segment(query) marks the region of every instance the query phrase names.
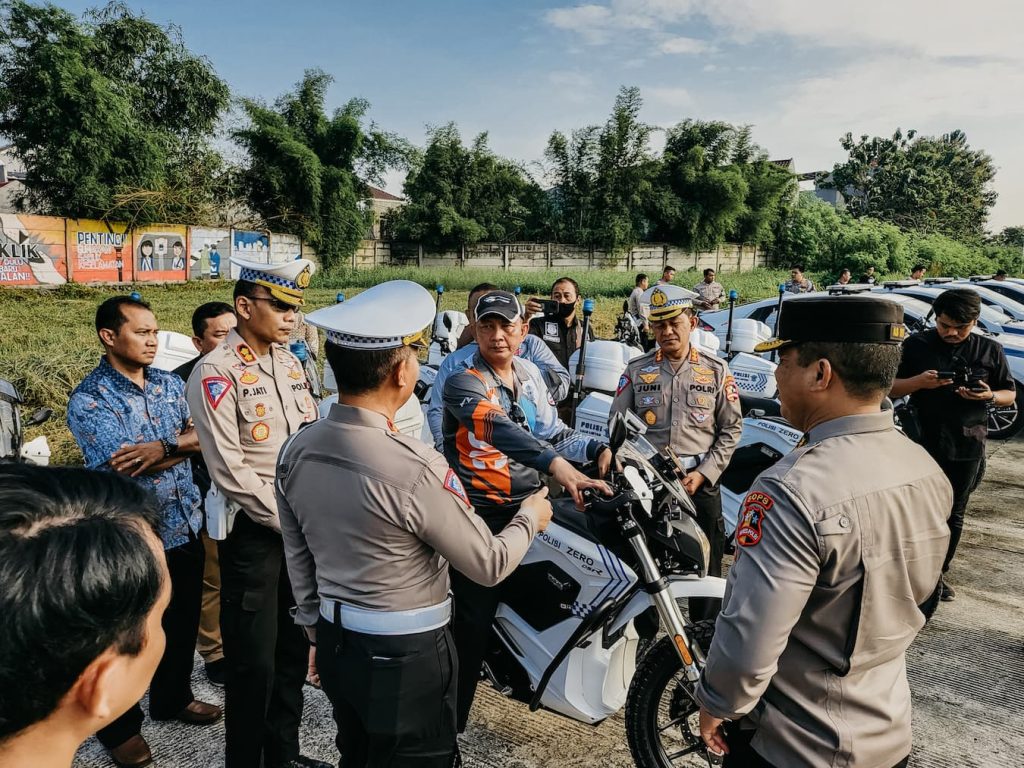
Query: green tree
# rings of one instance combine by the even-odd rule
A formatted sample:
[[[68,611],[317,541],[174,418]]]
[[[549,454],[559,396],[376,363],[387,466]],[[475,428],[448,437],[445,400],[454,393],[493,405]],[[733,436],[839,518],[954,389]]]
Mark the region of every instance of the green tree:
[[[53,215],[123,219],[139,224],[162,220],[204,220],[216,213],[225,168],[208,142],[229,99],[228,87],[216,76],[209,62],[188,52],[176,27],[161,27],[115,2],[80,19],[53,5],[35,6],[21,0],[1,0],[0,5],[0,134],[8,137],[26,168],[25,191],[18,205]]]
[[[627,250],[646,236],[648,227],[645,208],[652,191],[657,166],[650,153],[649,141],[652,128],[638,119],[642,103],[639,89],[635,87],[622,87],[618,93],[609,119],[596,137],[597,151],[594,184],[594,205],[598,223],[595,232],[596,242],[613,253]]]
[[[596,187],[598,156],[598,126],[590,126],[572,132],[569,137],[557,131],[550,136],[545,152],[545,158],[549,165],[548,175],[552,178],[553,186],[550,192],[551,214],[548,227],[557,241],[585,245],[594,245],[598,238],[599,221],[596,197]]]
[[[995,176],[995,165],[984,151],[971,149],[964,132],[957,130],[939,137],[918,137],[913,129],[905,134],[898,129],[890,138],[861,136],[856,142],[848,132],[839,142],[849,154],[847,161],[835,166],[830,179],[822,182],[824,186],[839,189],[846,197],[849,212],[856,217],[868,216],[892,223],[906,230],[943,234],[965,242],[977,242],[982,238],[987,215],[997,196],[990,186]]]
[[[713,248],[739,229],[747,210],[746,200],[751,188],[742,169],[733,162],[737,133],[733,126],[724,122],[686,120],[669,129],[663,154],[657,189],[651,200],[654,237],[695,250]]]
[[[993,239],[996,244],[1020,248],[1024,247],[1024,226],[1010,226],[1003,229],[998,236]]]
[[[368,193],[363,179],[378,181],[384,169],[405,163],[409,149],[403,141],[363,122],[369,103],[355,97],[328,117],[324,105],[326,89],[334,79],[319,69],[308,70],[294,92],[284,94],[270,107],[249,98],[242,102],[250,123],[232,133],[235,139],[247,153],[248,161],[243,173],[243,184],[249,205],[273,228],[298,235],[318,252],[326,268],[336,266],[352,254],[369,230],[369,212],[363,203]]]
[[[913,233],[909,237],[910,262],[928,265],[930,274],[957,277],[966,277],[976,274],[989,274],[997,268],[996,262],[979,245],[968,245],[938,234],[921,234]]]
[[[488,146],[486,132],[477,136],[469,147],[465,146],[455,125],[448,124],[431,131],[423,158],[408,174],[404,187],[408,203],[388,216],[386,227],[394,238],[419,242],[438,247],[452,247],[484,241],[504,242],[535,237],[539,234],[544,217],[542,212],[547,202],[541,189],[520,166],[493,153]]]

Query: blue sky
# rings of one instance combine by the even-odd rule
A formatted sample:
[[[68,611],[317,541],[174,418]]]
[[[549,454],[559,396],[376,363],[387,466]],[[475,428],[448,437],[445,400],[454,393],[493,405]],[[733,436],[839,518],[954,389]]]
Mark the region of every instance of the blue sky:
[[[456,121],[466,138],[486,129],[493,150],[529,164],[540,160],[549,133],[605,121],[620,84],[641,86],[646,121],[665,128],[687,117],[753,124],[755,138],[775,158],[794,157],[799,171],[824,170],[844,157],[837,140],[844,133],[890,134],[897,126],[933,135],[961,127],[975,146],[990,152],[1000,170],[995,187],[1001,196],[989,221],[992,228],[1024,223],[1024,146],[1019,125],[1024,117],[1024,4],[1016,0],[980,0],[968,6],[931,0],[862,0],[855,6],[811,0],[598,0],[585,3],[531,0],[410,0],[250,2],[128,0],[128,5],[157,21],[178,24],[190,49],[207,56],[237,94],[271,100],[294,85],[307,67],[320,66],[337,79],[328,96],[331,108],[356,95],[370,100],[373,121],[422,145],[427,125]],[[63,0],[56,3],[77,13],[98,3]],[[400,177],[388,178],[388,190],[400,193]]]

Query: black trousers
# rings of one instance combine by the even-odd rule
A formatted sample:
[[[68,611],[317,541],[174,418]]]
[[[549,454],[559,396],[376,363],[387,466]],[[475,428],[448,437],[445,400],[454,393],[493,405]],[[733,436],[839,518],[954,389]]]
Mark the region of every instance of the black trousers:
[[[456,748],[456,683],[458,660],[451,632],[448,627],[416,634],[397,636],[369,635],[345,630],[321,618],[317,627],[316,661],[323,689],[332,703],[338,730],[336,742],[341,755],[340,768],[447,768],[452,764]]]
[[[953,487],[953,505],[948,521],[950,532],[950,539],[942,570],[947,572],[953,559],[962,534],[964,518],[970,495],[979,484],[984,464],[984,459],[952,460],[934,457]]]
[[[718,485],[710,486],[706,482],[692,498],[697,514],[697,523],[710,541],[710,554],[708,575],[721,577],[725,542],[724,523],[722,514],[720,488]],[[689,615],[691,621],[716,618],[721,610],[722,600],[717,598],[689,598]]]
[[[452,568],[449,572],[453,597],[453,614],[452,629],[459,662],[457,678],[458,732],[462,733],[465,729],[480,677],[480,670],[488,649],[492,633],[491,628],[501,596],[501,585],[486,587],[475,582]],[[507,510],[485,510],[481,516],[494,534],[500,532],[516,513],[517,509]]]
[[[170,720],[195,699],[190,684],[201,607],[202,583],[205,556],[201,539],[191,536],[186,544],[165,551],[172,592],[169,604],[162,618],[162,625],[166,639],[165,649],[150,686],[149,712],[153,720]],[[144,718],[142,708],[137,704],[97,733],[98,739],[107,749],[113,749],[139,733]]]
[[[730,751],[723,761],[723,768],[776,768],[751,747],[751,742],[756,732],[752,729],[742,729],[738,723],[731,723],[726,725],[726,741]],[[896,764],[892,768],[906,768],[909,762],[909,755]],[[782,765],[777,768],[784,768]]]
[[[269,528],[255,523],[243,512],[238,512],[232,532],[218,547],[221,570],[221,627],[226,663],[225,706],[226,768],[258,768],[262,765],[270,767],[288,762],[299,755],[298,732],[303,703],[302,691],[308,664],[308,643],[302,630],[294,624],[290,614],[294,601],[284,562],[282,536]]]

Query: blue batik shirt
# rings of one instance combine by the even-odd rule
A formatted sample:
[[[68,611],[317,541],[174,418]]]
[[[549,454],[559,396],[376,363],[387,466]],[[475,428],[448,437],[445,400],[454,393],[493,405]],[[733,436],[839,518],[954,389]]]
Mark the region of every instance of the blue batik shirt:
[[[77,387],[70,398],[67,414],[68,426],[81,450],[88,468],[111,470],[108,461],[122,447],[178,436],[189,423],[190,413],[185,394],[184,383],[176,374],[151,367],[146,367],[144,390],[117,371],[103,357],[100,363]],[[182,461],[156,474],[143,474],[135,479],[156,495],[162,515],[160,534],[166,550],[188,543],[190,531],[197,535],[202,522],[199,492],[193,481],[190,462]]]

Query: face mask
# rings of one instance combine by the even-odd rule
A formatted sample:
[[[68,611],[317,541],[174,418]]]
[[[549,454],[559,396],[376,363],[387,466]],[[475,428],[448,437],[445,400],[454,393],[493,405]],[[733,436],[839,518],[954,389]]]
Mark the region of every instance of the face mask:
[[[556,317],[560,319],[566,319],[574,314],[576,307],[575,303],[567,304],[559,303]]]

